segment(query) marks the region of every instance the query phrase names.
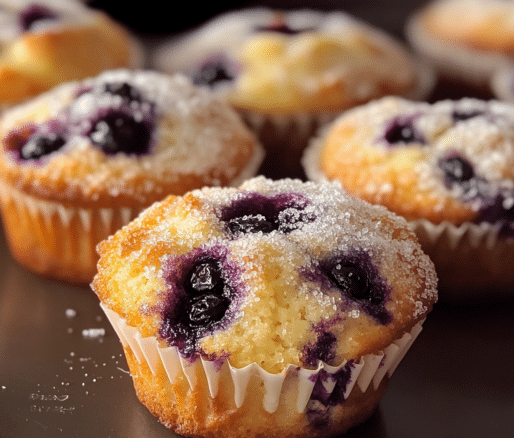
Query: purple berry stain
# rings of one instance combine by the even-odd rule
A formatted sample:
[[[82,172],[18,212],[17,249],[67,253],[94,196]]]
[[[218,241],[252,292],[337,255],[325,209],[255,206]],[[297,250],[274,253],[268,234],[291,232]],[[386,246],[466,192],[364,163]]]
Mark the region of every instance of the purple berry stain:
[[[475,174],[473,166],[469,160],[455,152],[452,152],[445,157],[439,160],[438,164],[443,173],[445,186],[450,189],[456,186],[460,187],[462,193],[461,198],[463,202],[475,201],[479,201],[481,205],[475,220],[476,223],[485,222],[499,225],[499,235],[503,237],[514,237],[514,191],[510,190],[501,190],[493,194],[489,183],[484,179]]]
[[[161,315],[163,321],[159,330],[160,337],[170,345],[177,347],[181,354],[185,357],[193,359],[200,353],[198,343],[201,338],[225,327],[230,323],[239,301],[240,289],[237,278],[238,269],[227,261],[227,250],[221,247],[215,247],[207,249],[199,249],[180,257],[169,260],[165,268],[164,276],[168,289]]]
[[[20,25],[23,31],[27,31],[32,30],[34,24],[40,21],[47,20],[56,20],[58,17],[56,13],[47,7],[43,5],[35,4],[29,4],[24,10],[19,13],[19,19]]]
[[[315,217],[310,213],[305,210],[310,203],[303,195],[296,193],[281,193],[276,195],[268,196],[253,192],[248,192],[247,194],[223,209],[221,213],[221,219],[225,224],[226,229],[229,234],[236,238],[248,233],[269,233],[273,231],[278,231],[284,233],[288,233],[300,228],[306,223],[314,221]]]
[[[354,250],[347,253],[336,254],[329,258],[320,261],[318,266],[304,268],[302,274],[307,280],[317,282],[323,289],[337,289],[344,298],[342,305],[359,308],[379,324],[386,325],[392,321],[392,315],[386,310],[386,305],[391,295],[391,290],[385,279],[380,275],[378,269],[373,263],[369,254],[363,250]]]
[[[352,371],[354,367],[354,362],[350,359],[337,373],[330,373],[323,369],[311,377],[316,381],[311,395],[309,404],[307,405],[306,416],[311,426],[315,429],[325,428],[329,426],[330,412],[331,408],[344,403],[346,390],[351,380]],[[336,383],[331,393],[327,391],[325,383],[330,380]]]
[[[237,75],[237,68],[235,62],[230,61],[227,56],[220,54],[211,57],[204,61],[192,74],[192,80],[195,85],[212,87],[221,83],[227,83],[233,81]]]
[[[385,130],[384,139],[391,145],[404,145],[413,143],[424,144],[425,142],[423,137],[416,129],[413,122],[414,117],[398,117],[390,122],[389,127]]]
[[[335,345],[337,340],[334,334],[323,330],[316,330],[318,333],[317,341],[313,344],[308,344],[304,349],[302,356],[302,361],[305,367],[315,367],[318,365],[318,361],[322,361],[326,363],[332,362],[335,356]]]

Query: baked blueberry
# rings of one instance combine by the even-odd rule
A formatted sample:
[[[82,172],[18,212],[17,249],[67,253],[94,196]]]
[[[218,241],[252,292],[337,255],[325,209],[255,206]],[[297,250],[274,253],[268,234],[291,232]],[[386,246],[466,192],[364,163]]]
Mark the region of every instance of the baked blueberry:
[[[38,4],[31,4],[21,11],[19,17],[20,25],[23,31],[28,31],[32,29],[35,23],[44,20],[54,20],[58,18],[57,14],[46,6]]]
[[[65,145],[66,141],[61,135],[55,134],[47,134],[43,135],[35,135],[29,138],[29,140],[20,148],[20,158],[24,160],[31,160],[38,159],[60,149]]]
[[[444,176],[444,182],[447,188],[451,188],[455,186],[459,187],[462,192],[461,196],[463,201],[467,201],[481,197],[487,197],[488,191],[489,191],[487,182],[475,174],[473,166],[466,158],[456,154],[452,154],[439,161],[439,166],[443,172]]]
[[[221,276],[221,268],[218,262],[214,260],[208,260],[196,264],[188,274],[187,279],[188,292],[192,294],[219,291],[219,289],[223,287]]]
[[[169,272],[165,272],[164,277],[170,289],[168,296],[169,300],[163,308],[163,322],[160,329],[160,336],[171,345],[176,346],[185,357],[192,357],[198,353],[198,342],[203,336],[223,327],[230,319],[228,312],[229,307],[236,298],[235,278],[236,274],[226,261],[225,249],[217,248],[184,255],[178,259],[170,262]],[[179,264],[181,269],[176,269]]]
[[[222,56],[218,56],[210,59],[203,63],[197,71],[192,75],[192,80],[195,85],[204,86],[213,86],[223,82],[231,82],[235,77],[234,69],[229,64],[228,60]]]
[[[424,143],[424,139],[416,130],[411,119],[407,119],[397,118],[391,122],[385,133],[385,140],[392,145],[402,144],[417,143]]]
[[[475,176],[474,172],[473,167],[470,162],[462,157],[457,155],[454,155],[440,160],[439,165],[443,172],[446,180],[447,184],[450,185],[468,182],[470,180]]]
[[[452,117],[455,122],[464,121],[468,120],[472,118],[480,116],[484,114],[484,112],[480,110],[467,110],[469,111],[457,109],[452,112]]]
[[[288,233],[299,228],[304,224],[315,220],[315,216],[306,210],[309,203],[302,195],[293,193],[283,193],[272,196],[267,196],[256,193],[249,193],[245,196],[235,201],[229,206],[224,208],[221,215],[221,220],[225,222],[227,230],[232,236],[237,237],[247,233],[255,233],[259,232],[266,233],[277,231]]]
[[[102,89],[103,92],[119,96],[126,100],[130,102],[135,101],[143,101],[139,91],[135,88],[126,82],[110,82],[103,84]]]
[[[208,327],[213,323],[222,319],[230,303],[226,297],[210,293],[212,294],[204,294],[192,299],[188,313],[189,323],[190,327],[196,327],[203,328]]]
[[[336,262],[331,268],[329,272],[330,278],[336,283],[338,288],[346,295],[358,300],[367,299],[373,299],[374,297],[370,289],[370,284],[366,273],[358,266],[351,262],[347,262],[342,260]]]
[[[320,264],[321,272],[321,277],[317,279],[315,274],[311,273],[306,273],[307,277],[315,281],[320,282],[323,286],[331,288],[337,288],[345,299],[356,304],[367,314],[381,324],[388,324],[391,320],[391,315],[386,309],[386,305],[391,293],[390,288],[385,281],[380,275],[377,268],[373,263],[368,253],[360,250],[345,254],[339,254],[328,259],[322,260]],[[323,276],[329,280],[329,284],[325,283]]]
[[[101,148],[106,154],[111,155],[121,152],[128,154],[135,154],[140,155],[148,152],[150,144],[151,132],[152,127],[146,120],[138,121],[134,116],[121,111],[112,111],[97,119],[88,135],[93,144]]]
[[[268,233],[274,230],[275,226],[273,223],[266,219],[266,217],[260,214],[254,215],[245,215],[240,217],[236,217],[231,219],[227,222],[227,227],[231,234],[235,236],[238,236],[249,233],[258,233],[256,232]]]

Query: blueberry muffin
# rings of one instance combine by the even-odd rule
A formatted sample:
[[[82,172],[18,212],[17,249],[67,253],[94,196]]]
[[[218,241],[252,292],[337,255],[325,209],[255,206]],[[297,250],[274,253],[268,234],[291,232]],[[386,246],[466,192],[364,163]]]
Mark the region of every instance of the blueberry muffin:
[[[0,105],[5,107],[18,103],[49,89],[62,82],[81,79],[96,75],[105,70],[127,67],[141,67],[144,60],[142,45],[125,29],[102,12],[89,8],[82,2],[71,0],[19,0],[15,1],[3,0],[0,3],[0,42],[2,49],[0,56]]]
[[[336,435],[365,420],[375,409],[394,369],[418,333],[422,323],[437,298],[435,270],[404,220],[382,208],[350,198],[336,184],[304,182],[288,179],[272,181],[261,176],[246,181],[238,188],[204,188],[179,197],[173,195],[147,209],[135,220],[99,245],[100,261],[92,286],[121,339],[139,400],[165,425],[183,436],[228,437],[286,436],[291,437],[318,437]]]
[[[24,265],[39,273],[72,281],[90,282],[96,270],[96,244],[133,218],[142,209],[170,194],[180,194],[205,185],[236,185],[255,173],[262,159],[263,149],[234,110],[208,92],[193,86],[187,78],[144,71],[115,70],[82,81],[66,83],[4,113],[0,121],[0,205],[6,234],[14,257]]]
[[[502,0],[433,0],[422,6],[409,17],[406,26],[406,36],[411,45],[431,62],[441,74],[449,78],[488,88],[491,75],[499,65],[512,61],[514,54],[514,28],[512,24],[514,17],[514,3]]]
[[[508,293],[514,285],[514,277],[511,271],[514,255],[513,241],[514,233],[514,106],[496,101],[484,101],[475,99],[447,100],[432,104],[409,101],[398,97],[389,97],[358,107],[344,114],[314,140],[306,151],[303,162],[310,179],[317,180],[325,179],[339,181],[347,192],[369,202],[382,205],[408,219],[417,232],[425,250],[434,260],[440,280],[440,288],[460,292],[465,296],[497,288]]]
[[[190,76],[196,84],[210,87],[227,98],[229,103],[239,110],[248,122],[259,134],[277,171],[273,176],[301,176],[294,173],[306,140],[315,129],[340,111],[384,95],[402,95],[414,98],[426,96],[432,84],[432,78],[400,43],[377,29],[343,12],[323,12],[311,10],[280,11],[263,8],[256,8],[229,12],[216,17],[203,25],[160,46],[152,58],[157,69],[170,72],[180,71]]]

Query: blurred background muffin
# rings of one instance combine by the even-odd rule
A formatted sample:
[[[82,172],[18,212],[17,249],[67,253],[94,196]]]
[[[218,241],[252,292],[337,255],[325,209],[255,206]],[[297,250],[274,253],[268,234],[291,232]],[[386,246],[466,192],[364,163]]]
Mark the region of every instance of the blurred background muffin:
[[[2,49],[0,56],[0,106],[4,107],[13,105],[45,91],[62,82],[81,79],[96,75],[105,70],[126,67],[142,67],[145,55],[142,44],[123,26],[103,12],[87,7],[83,2],[72,0],[18,0],[14,1],[2,0],[0,4],[0,42]]]
[[[487,88],[493,73],[497,68],[513,60],[514,52],[514,3],[502,0],[434,0],[422,4],[409,18],[406,24],[406,38],[415,50],[421,54],[435,66],[440,74],[455,80],[468,83],[476,87]]]
[[[400,42],[383,32],[341,11],[291,10],[284,11],[265,8],[250,8],[222,14],[196,28],[158,46],[150,64],[161,71],[186,73],[196,84],[209,87],[222,96],[240,112],[267,148],[267,167],[263,171],[277,177],[302,176],[299,160],[307,138],[319,127],[341,111],[370,100],[387,95],[400,95],[415,98],[427,97],[433,85],[433,76],[419,64]]]

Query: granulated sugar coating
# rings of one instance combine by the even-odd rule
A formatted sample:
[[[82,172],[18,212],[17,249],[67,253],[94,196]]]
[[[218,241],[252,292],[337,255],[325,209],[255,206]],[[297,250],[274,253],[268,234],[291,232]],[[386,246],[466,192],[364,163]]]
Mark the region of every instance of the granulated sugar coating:
[[[90,283],[96,271],[96,245],[137,216],[141,210],[170,194],[179,195],[204,186],[235,185],[255,174],[263,158],[263,149],[234,110],[208,92],[192,85],[185,77],[164,75],[149,71],[115,70],[83,81],[64,84],[20,106],[5,112],[0,119],[0,204],[5,231],[11,252],[18,262],[37,273],[71,282]]]
[[[34,196],[76,204],[99,207],[145,207],[169,194],[178,194],[207,185],[222,185],[237,184],[254,174],[262,159],[262,148],[233,110],[206,91],[194,87],[185,77],[160,74],[148,71],[115,70],[104,73],[97,77],[62,85],[31,101],[5,113],[2,118],[0,128],[3,150],[0,156],[0,169],[4,182]]]
[[[512,209],[514,194],[514,106],[497,101],[483,101],[475,99],[447,100],[431,104],[390,97],[359,107],[344,114],[314,140],[304,155],[304,166],[311,180],[338,180],[348,192],[372,203],[383,205],[409,219],[426,219],[434,223],[448,221],[457,225],[467,222],[505,223],[501,231],[513,235]]]
[[[369,417],[376,407],[397,364],[419,332],[421,324],[437,299],[435,270],[431,261],[423,252],[405,220],[384,209],[348,197],[336,183],[306,183],[299,180],[271,180],[259,177],[245,181],[239,188],[200,188],[181,197],[171,196],[145,210],[140,216],[98,246],[100,261],[92,287],[122,341],[137,397],[163,424],[181,435],[193,437],[242,438],[281,436],[292,438],[320,438],[340,434]]]
[[[435,270],[404,220],[381,207],[376,207],[349,197],[334,183],[305,183],[298,180],[272,181],[259,176],[246,182],[239,188],[207,188],[193,191],[181,197],[172,196],[148,209],[130,224],[99,245],[100,261],[92,287],[104,305],[122,317],[144,337],[155,336],[164,344],[176,347],[185,359],[192,362],[200,356],[211,361],[228,361],[238,368],[254,363],[271,373],[280,372],[289,364],[310,368],[315,367],[319,360],[335,365],[381,350],[410,331],[414,325],[425,318],[437,298]]]

